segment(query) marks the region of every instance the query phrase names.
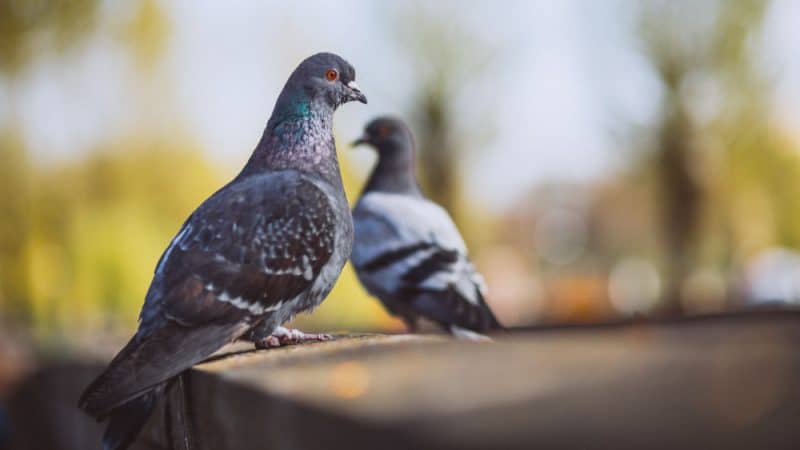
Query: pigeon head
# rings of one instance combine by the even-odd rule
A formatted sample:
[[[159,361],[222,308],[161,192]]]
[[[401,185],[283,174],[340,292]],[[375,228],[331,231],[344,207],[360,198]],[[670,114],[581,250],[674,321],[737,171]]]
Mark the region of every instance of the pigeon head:
[[[365,128],[364,133],[360,138],[353,142],[353,146],[365,144],[369,145],[375,148],[380,158],[387,158],[400,155],[397,154],[411,153],[413,148],[413,138],[410,130],[402,120],[392,117],[380,117],[369,122]]]
[[[301,110],[311,105],[318,105],[332,110],[345,103],[352,101],[358,101],[366,104],[367,100],[355,81],[355,70],[348,62],[339,56],[331,53],[318,53],[302,61],[289,78],[279,101],[288,107],[299,106]]]
[[[362,136],[354,142],[353,146],[364,144],[372,146],[378,152],[378,162],[365,187],[364,192],[377,191],[400,193],[421,196],[416,180],[414,157],[415,148],[412,134],[410,130],[402,120],[391,117],[379,117],[368,123]]]
[[[246,177],[265,170],[298,170],[319,175],[334,183],[341,183],[332,129],[334,113],[339,106],[350,101],[368,102],[355,82],[355,70],[349,63],[339,56],[329,53],[318,53],[302,61],[290,76],[279,96],[260,141],[239,177]]]

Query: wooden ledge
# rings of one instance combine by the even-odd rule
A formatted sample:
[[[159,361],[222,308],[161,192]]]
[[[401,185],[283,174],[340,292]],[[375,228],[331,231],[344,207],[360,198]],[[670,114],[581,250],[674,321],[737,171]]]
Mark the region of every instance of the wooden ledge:
[[[458,342],[439,336],[371,335],[341,336],[335,341],[258,352],[243,344],[224,349],[224,356],[195,368],[178,382],[150,420],[135,449],[386,449],[419,448],[441,449],[614,448],[618,449],[663,448],[790,449],[800,443],[800,313],[785,313],[623,326],[583,327],[510,333],[488,343]],[[80,414],[74,406],[80,390],[103,365],[72,363],[45,369],[22,386],[9,404],[20,448],[96,448],[102,427]],[[42,434],[43,422],[51,432]]]

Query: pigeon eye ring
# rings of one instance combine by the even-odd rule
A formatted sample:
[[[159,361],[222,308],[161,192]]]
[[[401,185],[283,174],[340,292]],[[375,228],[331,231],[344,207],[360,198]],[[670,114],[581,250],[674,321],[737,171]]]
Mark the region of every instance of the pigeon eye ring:
[[[328,69],[326,72],[325,76],[327,80],[332,82],[337,80],[339,76],[338,72],[334,69]]]

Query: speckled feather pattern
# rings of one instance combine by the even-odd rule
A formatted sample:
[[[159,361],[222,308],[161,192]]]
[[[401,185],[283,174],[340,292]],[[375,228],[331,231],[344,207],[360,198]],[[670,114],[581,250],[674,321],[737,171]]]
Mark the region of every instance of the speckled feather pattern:
[[[320,107],[320,111],[313,110],[301,119],[294,118],[281,121],[263,137],[248,166],[242,174],[246,176],[262,167],[268,167],[272,170],[282,170],[293,169],[303,172],[313,172],[332,184],[341,183],[338,162],[332,130],[332,112]],[[271,148],[281,148],[280,152],[264,151]]]
[[[333,254],[336,234],[336,218],[327,195],[308,177],[293,171],[283,171],[270,174],[252,176],[214,195],[189,219],[167,251],[165,261],[157,267],[155,289],[148,299],[163,303],[168,312],[180,308],[181,314],[172,314],[175,320],[191,322],[190,311],[170,296],[168,291],[188,279],[202,284],[204,296],[209,296],[209,305],[204,307],[204,315],[217,308],[223,316],[228,310],[213,302],[225,303],[248,312],[256,317],[276,310],[302,292],[317,276]]]

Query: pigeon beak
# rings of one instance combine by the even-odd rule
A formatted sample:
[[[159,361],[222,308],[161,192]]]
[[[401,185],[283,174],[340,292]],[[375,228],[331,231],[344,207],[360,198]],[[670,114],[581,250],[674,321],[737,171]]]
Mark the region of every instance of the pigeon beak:
[[[370,144],[371,143],[369,138],[367,135],[363,135],[351,143],[351,147],[356,147],[360,145],[366,144]]]
[[[348,100],[355,100],[360,102],[367,105],[367,99],[365,95],[361,92],[359,87],[354,80],[347,83],[348,93]]]

